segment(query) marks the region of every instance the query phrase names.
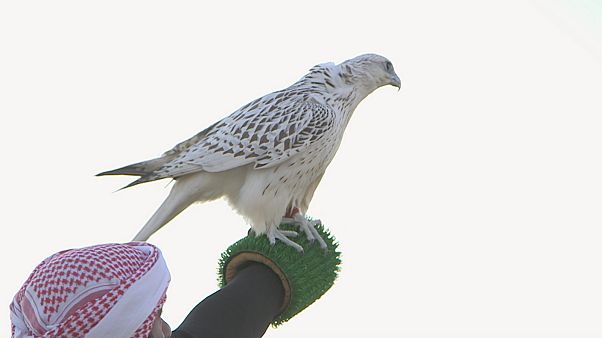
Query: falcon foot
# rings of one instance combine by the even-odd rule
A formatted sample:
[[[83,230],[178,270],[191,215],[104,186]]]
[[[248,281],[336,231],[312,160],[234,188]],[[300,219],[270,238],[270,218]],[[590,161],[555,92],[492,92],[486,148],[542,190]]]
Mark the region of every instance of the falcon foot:
[[[295,213],[292,217],[283,217],[281,223],[284,224],[291,224],[298,225],[302,231],[306,234],[307,239],[311,242],[317,239],[319,244],[322,249],[326,250],[327,248],[326,243],[315,228],[315,226],[321,224],[321,220],[307,220],[304,216],[299,213]]]
[[[287,245],[292,247],[300,253],[305,252],[302,246],[296,243],[287,237],[295,237],[299,234],[295,231],[281,230],[276,227],[271,227],[266,234],[270,243],[270,244],[274,245],[276,240],[277,239]]]

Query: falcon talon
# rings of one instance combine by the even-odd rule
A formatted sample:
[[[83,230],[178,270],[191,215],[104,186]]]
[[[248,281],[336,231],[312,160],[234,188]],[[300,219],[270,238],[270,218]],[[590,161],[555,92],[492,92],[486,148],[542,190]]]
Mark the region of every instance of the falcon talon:
[[[275,245],[276,239],[300,252],[303,252],[304,250],[302,246],[287,237],[294,237],[298,236],[298,232],[287,230],[281,230],[275,227],[271,227],[266,234],[271,245]]]
[[[295,220],[293,218],[287,217],[283,217],[281,220],[280,224],[282,225],[291,224],[296,224]]]
[[[287,237],[296,237],[298,236],[298,232],[294,231],[284,230],[279,230],[281,234]]]
[[[324,240],[319,233],[315,228],[316,226],[321,225],[321,220],[309,220],[304,216],[299,213],[293,214],[293,224],[298,225],[303,232],[305,233],[307,238],[310,243],[313,243],[316,239],[322,249],[327,249],[327,246]]]

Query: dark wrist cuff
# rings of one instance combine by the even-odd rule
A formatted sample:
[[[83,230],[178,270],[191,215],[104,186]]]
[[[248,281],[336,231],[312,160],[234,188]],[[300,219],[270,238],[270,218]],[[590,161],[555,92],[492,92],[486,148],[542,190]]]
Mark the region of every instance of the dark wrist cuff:
[[[231,257],[224,267],[224,271],[225,283],[227,284],[232,281],[238,272],[252,262],[260,263],[271,269],[280,279],[284,293],[283,297],[283,301],[278,313],[279,314],[287,308],[290,303],[291,297],[291,288],[288,280],[282,269],[274,262],[260,253],[254,252],[241,252]]]

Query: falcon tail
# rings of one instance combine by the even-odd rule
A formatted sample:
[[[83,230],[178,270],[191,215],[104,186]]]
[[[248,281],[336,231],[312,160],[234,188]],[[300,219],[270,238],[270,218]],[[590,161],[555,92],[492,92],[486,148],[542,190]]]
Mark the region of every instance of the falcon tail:
[[[95,176],[120,175],[145,176],[152,173],[156,170],[160,168],[169,161],[164,157],[158,158],[133,164],[116,169],[102,172]]]
[[[157,158],[150,160],[137,163],[126,166],[120,168],[99,173],[95,176],[123,175],[136,176],[140,176],[140,178],[118,190],[122,190],[139,184],[156,180],[163,178],[158,176],[154,174],[156,170],[160,169],[164,165],[171,159],[164,156],[164,157]]]

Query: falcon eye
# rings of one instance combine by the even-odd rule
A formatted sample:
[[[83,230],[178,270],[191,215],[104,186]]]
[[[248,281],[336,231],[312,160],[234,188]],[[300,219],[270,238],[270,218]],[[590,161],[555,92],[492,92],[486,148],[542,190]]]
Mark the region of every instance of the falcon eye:
[[[391,62],[389,61],[387,61],[385,65],[385,69],[389,72],[393,70],[393,66]]]

